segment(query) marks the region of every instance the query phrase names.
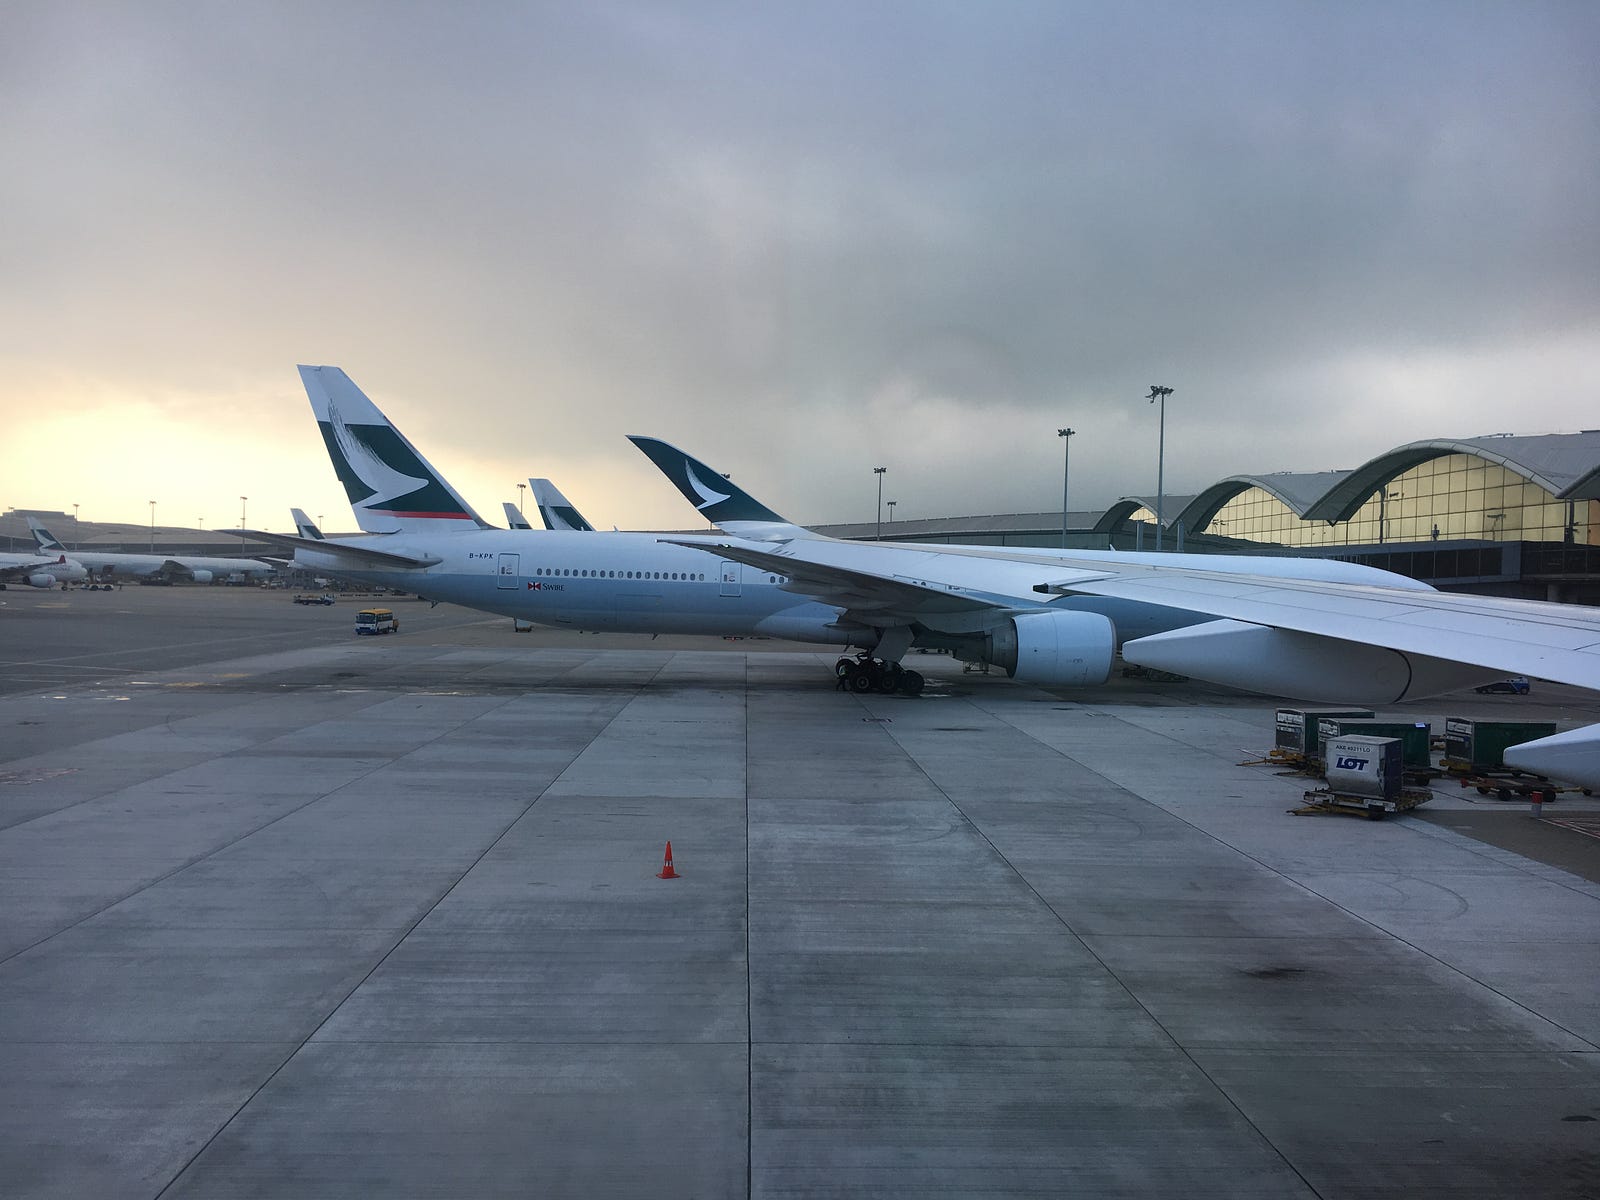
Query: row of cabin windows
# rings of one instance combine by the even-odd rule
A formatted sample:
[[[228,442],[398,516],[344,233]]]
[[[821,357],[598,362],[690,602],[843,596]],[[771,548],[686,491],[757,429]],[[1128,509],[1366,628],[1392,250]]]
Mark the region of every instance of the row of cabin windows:
[[[706,579],[705,573],[672,572],[612,571],[599,570],[544,568],[535,569],[535,575],[552,576],[665,580],[702,581]]]
[[[704,573],[612,571],[539,567],[535,569],[535,576],[553,576],[638,579],[653,580],[703,581],[707,578]],[[767,582],[774,583],[787,582],[787,578],[769,574]]]

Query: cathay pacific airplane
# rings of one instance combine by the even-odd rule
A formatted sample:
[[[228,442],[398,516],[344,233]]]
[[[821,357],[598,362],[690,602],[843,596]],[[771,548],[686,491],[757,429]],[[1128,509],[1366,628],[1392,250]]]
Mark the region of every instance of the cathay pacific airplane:
[[[594,527],[588,521],[548,478],[530,478],[529,483],[546,530],[594,531]]]
[[[1127,660],[1274,694],[1347,702],[1394,703],[1518,672],[1600,689],[1600,613],[1583,607],[1445,594],[1391,573],[1333,560],[848,542],[821,537],[782,518],[703,463],[653,438],[634,439],[701,513],[726,534],[686,535],[499,530],[488,526],[339,368],[304,366],[299,369],[327,448],[365,537],[349,541],[253,534],[295,550],[298,565],[543,624],[593,630],[765,635],[866,650],[865,666],[840,660],[854,689],[917,692],[922,679],[898,664],[911,645],[947,648],[959,658],[1000,665],[1018,680],[1049,686],[1096,684],[1108,677],[1118,642]],[[1593,781],[1600,785],[1600,726],[1588,742],[1562,734],[1563,777],[1576,781],[1571,763],[1593,760]],[[1540,742],[1517,748],[1532,771]]]
[[[53,555],[22,555],[0,552],[0,590],[4,590],[10,582],[20,582],[39,589],[51,589],[58,583],[84,580],[88,573],[86,568],[63,553],[59,552]]]
[[[545,530],[590,531],[594,528],[548,478],[529,478],[529,483]],[[514,530],[530,530],[532,526],[520,510],[508,500],[502,504],[508,528]]]
[[[30,517],[28,523],[41,552],[47,554],[66,553],[83,565],[92,576],[103,579],[118,577],[150,578],[159,577],[188,579],[198,584],[235,576],[262,578],[273,573],[273,565],[256,559],[212,557],[208,556],[145,554],[80,550],[68,551],[42,524]]]

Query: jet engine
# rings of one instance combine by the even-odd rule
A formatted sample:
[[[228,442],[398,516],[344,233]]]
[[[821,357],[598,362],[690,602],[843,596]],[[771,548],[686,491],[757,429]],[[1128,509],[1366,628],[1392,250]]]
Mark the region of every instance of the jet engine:
[[[209,583],[214,579],[213,572],[206,570],[197,569],[191,571],[191,575],[194,582],[199,583]]]
[[[55,586],[57,579],[53,574],[39,572],[27,576],[27,582],[35,588],[48,589]]]
[[[984,639],[983,660],[1002,667],[1017,681],[1056,686],[1103,684],[1110,674],[1115,644],[1115,630],[1111,621],[1102,614],[1084,611],[1043,611],[1018,615],[991,631]]]

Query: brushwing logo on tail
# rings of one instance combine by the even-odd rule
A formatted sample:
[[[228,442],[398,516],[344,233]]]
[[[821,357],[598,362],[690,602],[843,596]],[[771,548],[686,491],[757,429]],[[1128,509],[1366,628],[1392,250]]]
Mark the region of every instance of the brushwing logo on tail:
[[[696,474],[692,466],[687,461],[684,465],[687,478],[695,493],[701,497],[701,502],[695,506],[702,512],[709,507],[730,498],[731,493],[720,493],[707,486]]]
[[[460,518],[468,516],[459,503],[391,427],[384,425],[351,425],[344,420],[336,405],[329,401],[327,422],[319,422],[335,469],[354,508],[402,517]]]
[[[392,501],[423,488],[428,481],[424,478],[408,475],[390,466],[344,421],[337,407],[330,401],[328,408],[330,429],[345,468],[368,489],[367,495],[358,499],[352,494],[351,501],[369,509],[387,509],[392,507]]]

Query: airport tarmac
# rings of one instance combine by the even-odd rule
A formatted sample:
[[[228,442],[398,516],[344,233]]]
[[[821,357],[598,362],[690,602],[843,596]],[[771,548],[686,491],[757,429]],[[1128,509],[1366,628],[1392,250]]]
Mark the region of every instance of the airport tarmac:
[[[1106,688],[1047,694],[933,655],[912,657],[933,682],[923,699],[859,697],[832,689],[832,653],[768,642],[512,633],[509,620],[398,599],[399,636],[355,639],[352,602],[297,609],[284,591],[130,588],[118,593],[0,592],[0,1195],[11,1197],[987,1196],[992,1197],[1596,1197],[1600,1184],[1600,841],[1581,830],[1596,801],[1562,796],[1571,826],[1539,825],[1525,808],[1444,785],[1421,814],[1380,821],[1289,815],[1309,781],[1240,762],[1271,745],[1274,701],[1199,685],[1115,680]],[[1539,685],[1531,697],[1460,696],[1394,710],[1407,716],[1600,721],[1596,697]],[[669,838],[680,879],[656,878]]]

